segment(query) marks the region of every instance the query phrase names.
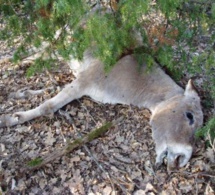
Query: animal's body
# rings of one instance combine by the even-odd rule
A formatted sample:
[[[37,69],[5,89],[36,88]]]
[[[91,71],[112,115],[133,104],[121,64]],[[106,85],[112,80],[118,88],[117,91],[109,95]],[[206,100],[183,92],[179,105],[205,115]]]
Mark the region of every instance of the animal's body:
[[[157,165],[162,164],[163,158],[167,155],[168,167],[184,166],[188,162],[192,155],[194,138],[193,137],[194,132],[198,127],[202,125],[203,120],[203,116],[200,103],[200,99],[190,80],[185,90],[180,87],[156,65],[152,69],[149,73],[147,73],[145,64],[139,65],[133,56],[129,55],[121,58],[109,73],[105,75],[103,63],[91,56],[90,52],[85,52],[84,59],[80,62],[72,59],[69,63],[76,74],[76,78],[72,83],[68,85],[57,95],[51,99],[45,102],[38,107],[28,111],[16,113],[12,115],[3,115],[0,119],[0,127],[16,125],[43,115],[47,115],[56,111],[60,108],[73,100],[86,95],[97,101],[104,103],[121,104],[125,104],[148,108],[152,114],[150,122],[152,126],[153,138],[156,145],[156,152],[157,156],[156,161]]]

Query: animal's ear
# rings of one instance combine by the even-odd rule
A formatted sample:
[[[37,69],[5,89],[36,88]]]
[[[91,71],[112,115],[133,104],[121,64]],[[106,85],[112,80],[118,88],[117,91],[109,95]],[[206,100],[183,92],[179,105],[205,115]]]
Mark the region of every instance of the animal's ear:
[[[191,79],[189,80],[184,93],[185,96],[198,96],[198,94],[195,86],[194,85],[192,80]]]

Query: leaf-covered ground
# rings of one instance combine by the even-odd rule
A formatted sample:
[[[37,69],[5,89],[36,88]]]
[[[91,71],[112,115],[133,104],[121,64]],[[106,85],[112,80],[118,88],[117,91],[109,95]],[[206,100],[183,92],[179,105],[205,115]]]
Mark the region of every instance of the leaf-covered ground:
[[[186,167],[171,173],[167,173],[165,164],[157,170],[154,169],[155,157],[154,144],[151,135],[151,129],[149,123],[150,112],[145,109],[139,109],[133,106],[102,104],[93,101],[87,97],[72,102],[64,107],[61,111],[56,113],[52,116],[42,117],[18,126],[0,129],[0,194],[82,194],[97,195],[102,194],[106,195],[113,194],[132,194],[136,195],[149,194],[201,194],[210,195],[214,194],[215,182],[215,158],[213,149],[204,149],[204,141],[200,140],[197,143],[197,148],[195,153]],[[71,72],[66,68],[39,73],[27,79],[25,75],[28,64],[13,65],[8,62],[2,62],[0,65],[0,113],[12,113],[19,110],[27,110],[35,107],[47,99],[52,97],[67,83],[71,82],[74,78]],[[68,140],[73,140],[82,136],[96,128],[102,126],[107,121],[111,121],[121,116],[125,119],[103,136],[61,158],[56,160],[37,170],[33,171],[24,171],[27,163],[34,158],[46,155],[63,147]],[[42,95],[30,96],[24,99],[16,99],[10,95],[19,90],[33,89],[31,90],[46,89]],[[2,60],[5,49],[2,45],[0,53]],[[69,115],[72,119],[72,124],[65,115]]]

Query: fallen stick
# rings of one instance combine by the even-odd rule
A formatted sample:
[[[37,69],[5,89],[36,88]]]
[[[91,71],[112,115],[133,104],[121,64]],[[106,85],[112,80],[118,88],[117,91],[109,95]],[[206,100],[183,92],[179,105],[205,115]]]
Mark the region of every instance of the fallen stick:
[[[9,94],[8,98],[21,99],[29,98],[30,97],[36,95],[40,95],[44,93],[46,89],[47,90],[53,89],[53,87],[50,87],[48,88],[37,90],[32,90],[25,88],[21,89],[16,92],[13,92]]]
[[[32,160],[31,161],[27,163],[27,167],[25,169],[26,171],[30,170],[34,170],[40,168],[48,163],[52,162],[56,159],[68,153],[69,153],[75,149],[82,146],[87,143],[88,143],[97,138],[101,136],[109,130],[109,129],[117,124],[122,121],[123,117],[121,117],[111,122],[108,122],[99,128],[96,129],[92,131],[86,135],[73,141],[67,143],[64,147],[49,154],[41,158],[40,157]]]

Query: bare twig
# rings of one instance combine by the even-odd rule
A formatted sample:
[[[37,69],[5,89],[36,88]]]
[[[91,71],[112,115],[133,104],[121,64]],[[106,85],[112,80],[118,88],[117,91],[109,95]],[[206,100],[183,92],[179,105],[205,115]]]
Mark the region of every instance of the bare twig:
[[[207,138],[211,147],[214,152],[215,152],[215,139],[213,140],[211,136],[210,131],[208,131],[207,134]]]
[[[43,94],[46,90],[50,90],[54,88],[53,87],[45,88],[46,89],[35,90],[31,90],[25,87],[26,88],[21,89],[16,92],[14,92],[10,93],[8,97],[11,98],[18,99],[22,99],[30,97],[30,96],[39,95]]]
[[[201,176],[206,177],[215,178],[215,175],[210,174],[205,172],[192,173],[187,171],[173,171],[170,173],[179,173],[185,175],[187,175],[189,177],[196,177]]]

